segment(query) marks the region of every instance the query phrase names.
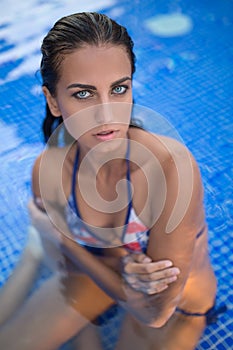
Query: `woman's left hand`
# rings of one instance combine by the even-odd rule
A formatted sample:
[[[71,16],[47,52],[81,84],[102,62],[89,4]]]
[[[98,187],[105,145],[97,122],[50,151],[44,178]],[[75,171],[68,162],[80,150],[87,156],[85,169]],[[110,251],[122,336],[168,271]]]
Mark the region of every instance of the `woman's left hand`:
[[[123,277],[130,287],[136,290],[144,293],[149,295],[158,293],[168,288],[168,285],[176,281],[177,277],[180,272],[178,268],[172,266],[172,262],[169,260],[163,260],[156,262],[152,262],[151,258],[146,255],[142,253],[140,254],[128,254],[122,258],[123,270]]]

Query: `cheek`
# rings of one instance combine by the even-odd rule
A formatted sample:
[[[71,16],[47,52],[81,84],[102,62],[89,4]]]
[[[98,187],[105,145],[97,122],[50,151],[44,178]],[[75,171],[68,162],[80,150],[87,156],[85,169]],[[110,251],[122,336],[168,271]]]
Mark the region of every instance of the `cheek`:
[[[76,140],[85,134],[102,125],[106,124],[110,125],[119,124],[127,129],[131,119],[132,103],[123,102],[125,103],[118,102],[113,103],[96,105],[83,109],[81,109],[75,113],[71,115],[67,114],[63,116],[65,126],[68,131]]]
[[[63,118],[65,126],[69,133],[77,140],[89,131],[93,129],[96,125],[95,116],[95,108],[91,107],[92,108],[79,109],[78,111],[76,107],[76,109],[75,113],[71,114],[66,114]]]
[[[68,118],[76,113],[80,113],[78,112],[82,109],[80,108],[78,108],[77,103],[72,102],[74,101],[69,102],[63,101],[59,105],[59,106],[63,119],[64,120],[68,119]]]

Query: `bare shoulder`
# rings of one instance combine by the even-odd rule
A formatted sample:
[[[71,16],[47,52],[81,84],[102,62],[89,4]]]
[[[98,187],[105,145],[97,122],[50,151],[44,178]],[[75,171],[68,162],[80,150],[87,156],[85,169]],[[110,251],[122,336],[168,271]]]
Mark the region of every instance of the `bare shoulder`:
[[[62,179],[66,174],[69,170],[70,159],[72,158],[72,146],[67,146],[60,148],[56,147],[52,147],[48,148],[41,153],[37,158],[34,163],[32,173],[32,190],[35,197],[43,198],[49,200],[54,200],[58,189],[62,187]]]
[[[181,142],[175,139],[169,137],[151,133],[142,129],[136,128],[130,128],[130,139],[136,141],[148,149],[156,158],[160,163],[164,170],[170,172],[174,165],[177,167],[184,167],[188,165],[192,167],[194,172],[199,172],[197,164],[193,156],[186,146]]]

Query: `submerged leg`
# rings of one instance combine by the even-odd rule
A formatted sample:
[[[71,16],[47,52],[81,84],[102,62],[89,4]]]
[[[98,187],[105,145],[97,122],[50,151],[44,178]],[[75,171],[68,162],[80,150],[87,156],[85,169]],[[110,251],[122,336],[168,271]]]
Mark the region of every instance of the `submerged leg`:
[[[0,326],[10,318],[17,310],[21,306],[32,286],[37,274],[39,266],[42,260],[43,254],[43,248],[42,248],[39,236],[36,231],[31,228],[29,230],[28,241],[21,258],[12,274],[8,280],[2,288],[0,292]]]
[[[189,317],[175,313],[167,323],[162,328],[152,328],[141,324],[130,316],[127,316],[123,325],[119,340],[117,345],[116,350],[125,350],[129,349],[129,346],[137,350],[194,350],[205,328],[205,317]]]
[[[63,280],[64,276],[60,273],[57,273],[44,283],[28,300],[13,318],[0,328],[0,349],[23,350],[56,350],[63,344],[77,334],[83,328],[88,324],[90,320],[94,319],[111,305],[112,300],[101,290],[85,275],[75,275],[65,280],[66,286]]]
[[[90,324],[84,328],[78,335],[74,341],[73,344],[73,350],[83,350],[92,349],[99,350],[103,350],[103,348],[101,342],[101,338],[98,330],[98,326],[92,325],[94,324]]]

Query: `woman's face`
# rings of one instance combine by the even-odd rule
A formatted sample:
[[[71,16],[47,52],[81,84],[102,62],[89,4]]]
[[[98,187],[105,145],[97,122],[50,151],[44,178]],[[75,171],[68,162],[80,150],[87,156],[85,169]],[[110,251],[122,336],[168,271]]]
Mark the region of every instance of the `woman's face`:
[[[131,64],[127,52],[123,47],[106,45],[98,47],[94,46],[87,46],[65,55],[60,67],[60,78],[56,87],[56,96],[47,98],[52,114],[57,116],[62,115],[65,124],[69,132],[80,142],[87,142],[86,147],[92,147],[97,144],[117,138],[125,138],[128,128],[131,115],[132,99],[132,83]]]

